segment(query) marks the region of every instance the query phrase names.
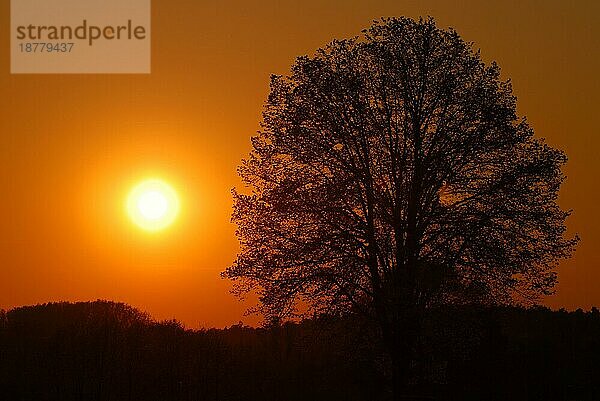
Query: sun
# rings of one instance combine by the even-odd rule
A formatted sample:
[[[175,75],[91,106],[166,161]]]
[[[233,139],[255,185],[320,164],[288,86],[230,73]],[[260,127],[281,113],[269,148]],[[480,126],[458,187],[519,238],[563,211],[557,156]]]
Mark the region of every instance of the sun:
[[[172,224],[176,219],[179,213],[180,205],[178,195],[172,186],[162,180],[153,178],[147,179],[137,184],[130,192],[127,198],[126,205],[127,214],[136,225],[145,230],[153,232],[163,230]]]

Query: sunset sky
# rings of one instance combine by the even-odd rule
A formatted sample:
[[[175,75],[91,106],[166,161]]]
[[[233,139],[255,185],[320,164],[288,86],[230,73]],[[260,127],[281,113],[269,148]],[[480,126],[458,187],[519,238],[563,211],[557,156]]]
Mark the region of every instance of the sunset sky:
[[[600,0],[563,1],[466,1],[340,0],[264,1],[154,0],[152,6],[152,73],[148,75],[11,75],[9,55],[9,0],[2,0],[0,12],[0,128],[0,309],[46,302],[107,299],[129,303],[159,319],[176,318],[192,328],[230,325],[239,322],[254,323],[256,319],[242,316],[246,306],[229,293],[230,283],[220,278],[219,273],[234,260],[238,245],[230,219],[232,199],[230,189],[239,184],[235,168],[250,149],[250,138],[258,128],[262,106],[268,92],[268,75],[286,73],[297,55],[309,54],[333,39],[354,36],[380,16],[434,16],[439,27],[454,27],[465,40],[474,42],[486,62],[497,60],[505,78],[512,78],[520,115],[526,115],[536,134],[567,153],[569,160],[560,201],[563,208],[575,210],[567,225],[583,238],[574,257],[560,266],[557,294],[543,301],[550,307],[573,309],[600,306],[600,206],[600,134],[597,121],[600,102]],[[161,232],[145,232],[131,222],[123,208],[130,189],[147,177],[161,177],[179,193],[181,210],[174,224]]]

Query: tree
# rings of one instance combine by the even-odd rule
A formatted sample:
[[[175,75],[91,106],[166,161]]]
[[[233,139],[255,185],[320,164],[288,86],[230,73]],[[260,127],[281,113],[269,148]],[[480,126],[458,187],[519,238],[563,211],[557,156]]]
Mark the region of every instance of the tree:
[[[236,260],[223,274],[234,281],[237,293],[258,291],[261,311],[269,318],[288,317],[298,312],[298,304],[311,313],[358,311],[376,320],[393,362],[396,385],[407,376],[424,310],[443,303],[495,303],[530,302],[551,291],[556,281],[556,263],[571,253],[578,239],[565,236],[565,220],[570,213],[561,210],[556,203],[566,156],[537,138],[524,118],[518,118],[510,81],[502,81],[497,63],[486,65],[471,44],[464,42],[455,31],[438,29],[432,19],[391,18],[378,20],[358,38],[333,41],[311,57],[298,57],[289,76],[273,76],[260,132],[252,140],[253,150],[238,170],[250,192],[234,192],[234,220],[242,248]]]

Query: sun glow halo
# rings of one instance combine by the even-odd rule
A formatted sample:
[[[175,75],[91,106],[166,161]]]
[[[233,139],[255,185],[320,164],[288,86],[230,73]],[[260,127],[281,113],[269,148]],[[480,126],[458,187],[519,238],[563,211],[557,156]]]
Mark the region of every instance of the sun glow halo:
[[[169,226],[174,222],[178,215],[180,206],[178,197],[176,191],[167,183],[159,179],[148,179],[139,183],[132,189],[127,198],[126,207],[128,215],[135,224],[146,231],[159,231]]]

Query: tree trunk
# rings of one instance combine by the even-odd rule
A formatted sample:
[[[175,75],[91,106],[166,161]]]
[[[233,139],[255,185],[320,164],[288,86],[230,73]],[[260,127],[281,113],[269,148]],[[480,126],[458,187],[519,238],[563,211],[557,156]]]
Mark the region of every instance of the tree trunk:
[[[402,355],[402,352],[396,351],[390,355],[392,364],[392,384],[393,400],[398,401],[403,400],[409,391],[410,360],[409,355]]]
[[[385,343],[391,364],[391,374],[393,398],[394,401],[404,400],[408,396],[412,396],[412,385],[411,381],[412,375],[412,362],[418,358],[416,351],[420,333],[420,327],[421,317],[418,310],[411,308],[410,312],[407,310],[400,313],[401,317],[394,324],[382,329],[388,331],[383,333]]]

